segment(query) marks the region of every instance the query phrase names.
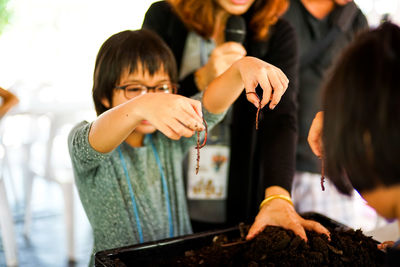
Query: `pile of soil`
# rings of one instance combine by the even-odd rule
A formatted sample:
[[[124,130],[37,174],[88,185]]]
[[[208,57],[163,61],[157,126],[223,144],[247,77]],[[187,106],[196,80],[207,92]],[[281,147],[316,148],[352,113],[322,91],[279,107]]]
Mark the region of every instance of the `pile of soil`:
[[[331,242],[325,235],[321,235],[314,232],[307,232],[308,242],[305,242],[291,231],[278,227],[271,226],[266,228],[264,232],[258,235],[255,239],[248,242],[244,242],[239,237],[234,240],[228,240],[228,236],[222,235],[216,236],[213,243],[197,250],[190,250],[186,251],[184,256],[174,258],[169,262],[163,262],[158,266],[249,266],[253,267],[260,266],[376,266],[383,266],[385,258],[385,254],[377,248],[377,242],[370,237],[365,236],[360,230],[339,230],[327,227],[331,234]],[[239,243],[234,245],[227,245],[239,241]]]

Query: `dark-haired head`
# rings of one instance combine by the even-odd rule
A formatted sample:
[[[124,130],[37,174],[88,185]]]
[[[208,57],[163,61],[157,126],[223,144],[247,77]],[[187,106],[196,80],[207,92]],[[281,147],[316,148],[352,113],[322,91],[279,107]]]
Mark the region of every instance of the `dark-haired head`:
[[[93,99],[97,115],[99,115],[109,109],[102,104],[102,99],[106,99],[110,104],[112,101],[112,96],[114,88],[118,83],[123,71],[129,70],[129,73],[134,73],[140,70],[147,72],[152,75],[160,71],[167,73],[173,83],[177,82],[177,70],[175,60],[171,51],[164,41],[154,33],[148,30],[143,30],[131,31],[127,30],[116,34],[107,39],[100,48],[96,60],[94,74],[93,95]]]
[[[384,23],[379,28],[362,33],[355,40],[344,52],[332,70],[324,87],[323,99],[324,121],[323,141],[326,160],[326,172],[341,193],[351,194],[352,186],[360,192],[366,192],[381,186],[391,186],[400,183],[400,72],[400,28],[392,23]]]

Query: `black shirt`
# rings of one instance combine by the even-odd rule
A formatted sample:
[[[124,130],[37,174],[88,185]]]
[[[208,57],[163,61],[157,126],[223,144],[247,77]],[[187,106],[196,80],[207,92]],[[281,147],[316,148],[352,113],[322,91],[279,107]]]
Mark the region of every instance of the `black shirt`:
[[[394,246],[396,247],[390,248],[388,249],[386,255],[386,262],[385,266],[392,267],[399,266],[400,264],[400,249],[398,246]],[[399,241],[395,242],[398,243]]]
[[[290,192],[295,166],[295,151],[297,135],[297,91],[296,87],[297,81],[297,67],[298,61],[296,37],[293,29],[288,22],[280,19],[271,29],[268,40],[262,41],[254,41],[249,30],[244,43],[248,56],[254,56],[278,67],[285,73],[290,81],[289,86],[277,107],[272,111],[267,108],[263,109],[258,132],[255,128],[256,109],[253,104],[248,102],[244,92],[233,105],[231,132],[231,158],[228,182],[227,215],[229,224],[235,224],[241,221],[252,222],[257,213],[260,202],[264,199],[265,189],[270,186],[275,185],[281,186]],[[163,1],[152,4],[147,12],[143,24],[143,28],[151,29],[158,33],[170,47],[174,54],[179,68],[188,31],[167,2]],[[190,96],[198,92],[191,73],[180,81],[181,95]],[[248,13],[243,16],[247,22],[252,14]]]
[[[320,110],[320,100],[321,86],[326,72],[330,67],[337,56],[339,56],[341,50],[349,44],[356,34],[361,30],[368,28],[368,24],[366,18],[358,8],[348,31],[339,34],[337,37],[313,62],[306,66],[302,66],[300,60],[299,77],[299,91],[298,95],[299,109],[298,117],[299,127],[299,141],[296,156],[296,169],[300,171],[304,171],[316,173],[320,172],[318,159],[312,152],[307,141],[308,132],[315,114]],[[328,16],[323,19],[318,19],[308,12],[300,0],[291,0],[290,6],[284,17],[292,24],[296,31],[298,38],[300,59],[307,54],[309,50],[314,48],[321,40],[325,38],[334,25],[334,19],[343,11],[344,7],[337,6]],[[347,5],[355,5],[353,2]]]

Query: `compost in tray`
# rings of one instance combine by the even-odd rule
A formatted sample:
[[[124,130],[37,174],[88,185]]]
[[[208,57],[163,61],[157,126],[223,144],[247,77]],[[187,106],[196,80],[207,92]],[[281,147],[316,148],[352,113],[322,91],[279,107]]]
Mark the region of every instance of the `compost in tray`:
[[[377,249],[377,242],[370,237],[365,236],[360,230],[353,230],[325,216],[315,213],[302,214],[306,219],[314,219],[326,227],[331,233],[331,241],[328,241],[327,236],[307,231],[308,243],[305,242],[291,231],[279,227],[269,226],[253,240],[248,242],[243,242],[247,227],[243,228],[238,227],[210,232],[196,234],[110,250],[103,251],[96,254],[96,266],[383,266],[385,261],[385,253]]]
[[[217,237],[217,242],[196,250],[187,250],[184,256],[176,257],[168,262],[159,262],[158,266],[383,266],[385,256],[383,252],[377,249],[377,243],[369,237],[367,237],[359,230],[356,231],[352,230],[339,231],[328,227],[331,233],[331,242],[325,235],[321,235],[314,232],[307,232],[308,242],[304,242],[299,236],[295,235],[292,231],[286,230],[280,227],[271,226],[266,228],[264,232],[259,235],[252,241],[229,246],[224,246],[225,241],[222,242],[218,240],[225,240],[229,243],[237,241],[235,240],[228,240],[223,234]]]

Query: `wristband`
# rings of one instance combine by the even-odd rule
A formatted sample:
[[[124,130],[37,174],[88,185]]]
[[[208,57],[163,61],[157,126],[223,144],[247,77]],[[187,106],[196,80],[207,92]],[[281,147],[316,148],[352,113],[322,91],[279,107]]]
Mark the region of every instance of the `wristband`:
[[[263,200],[260,205],[259,208],[260,209],[266,204],[272,200],[275,199],[281,199],[285,200],[291,204],[293,207],[294,205],[290,197],[285,195],[272,195],[268,197]]]

